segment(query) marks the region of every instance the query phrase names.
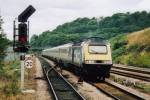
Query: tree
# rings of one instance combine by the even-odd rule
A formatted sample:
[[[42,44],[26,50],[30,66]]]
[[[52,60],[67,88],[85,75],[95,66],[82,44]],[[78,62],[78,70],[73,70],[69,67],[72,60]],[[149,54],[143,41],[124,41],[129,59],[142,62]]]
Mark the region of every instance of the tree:
[[[3,20],[0,14],[0,34],[3,34],[2,23],[3,25]]]
[[[91,18],[78,18],[75,20],[71,22],[68,22],[58,26],[57,28],[52,31],[46,31],[39,35],[38,38],[39,39],[34,39],[36,41],[31,41],[32,46],[43,47],[55,46],[60,45],[69,41],[72,41],[70,38],[72,36],[77,36],[73,41],[78,41],[82,38],[83,39],[87,37],[94,36],[99,36],[103,37],[107,39],[111,39],[111,38],[124,33],[124,34],[140,30],[144,28],[150,27],[150,12],[142,11],[141,12],[137,11],[137,12],[132,13],[126,12],[128,13],[117,13],[111,16],[98,18],[98,20],[94,17],[90,19]],[[71,36],[69,38],[67,36]]]
[[[5,50],[9,44],[10,43],[8,39],[6,37],[6,35],[5,35],[2,27],[3,21],[0,15],[0,33],[1,31],[0,36],[0,67],[1,65],[1,63],[5,56]],[[1,70],[1,67],[0,68]]]
[[[30,42],[31,46],[32,44],[36,44],[35,43],[38,38],[38,35],[35,34],[31,37]]]

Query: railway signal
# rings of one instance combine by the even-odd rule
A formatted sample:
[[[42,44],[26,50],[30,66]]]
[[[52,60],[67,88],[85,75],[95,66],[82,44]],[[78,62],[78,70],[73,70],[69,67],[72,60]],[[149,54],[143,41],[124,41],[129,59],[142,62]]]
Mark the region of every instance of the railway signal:
[[[19,52],[24,53],[28,51],[30,46],[29,45],[29,22],[27,22],[29,17],[35,12],[35,8],[33,6],[29,5],[18,17],[18,21],[19,25],[18,23],[18,28],[16,28],[16,21],[14,21],[14,37],[13,48],[15,52]]]
[[[18,17],[18,21],[21,22],[27,22],[28,18],[35,12],[35,8],[31,5],[29,5]]]
[[[19,35],[19,41],[21,45],[26,45],[27,43],[27,34],[28,36],[27,31],[27,24],[23,23],[22,23],[18,25]]]
[[[17,26],[19,27],[16,27],[16,19],[14,22],[14,35],[13,39],[14,37],[13,46],[14,52],[18,52],[22,54],[20,54],[21,66],[21,85],[20,87],[22,91],[24,88],[24,69],[25,63],[27,67],[28,63],[27,65],[24,60],[25,60],[25,54],[29,49],[29,23],[28,18],[35,12],[35,8],[33,6],[29,5],[18,17],[18,24]],[[29,66],[30,68],[33,66]],[[31,64],[31,61],[30,62]]]

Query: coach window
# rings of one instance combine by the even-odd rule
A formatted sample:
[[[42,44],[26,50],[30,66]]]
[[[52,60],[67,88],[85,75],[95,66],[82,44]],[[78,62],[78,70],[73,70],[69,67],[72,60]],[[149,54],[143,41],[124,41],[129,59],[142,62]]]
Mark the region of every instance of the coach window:
[[[75,58],[78,58],[79,51],[78,48],[75,48],[74,50],[74,54]]]

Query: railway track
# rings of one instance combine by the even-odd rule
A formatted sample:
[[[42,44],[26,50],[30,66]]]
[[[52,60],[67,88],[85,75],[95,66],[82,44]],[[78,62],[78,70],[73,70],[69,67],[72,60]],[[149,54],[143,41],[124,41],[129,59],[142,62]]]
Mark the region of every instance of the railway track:
[[[51,67],[49,63],[44,59],[43,58],[39,58],[42,66],[43,68],[44,73],[48,81],[49,85],[51,89],[55,100],[85,100],[84,97],[81,96],[74,88],[70,83],[65,80],[67,79],[64,79],[62,75],[58,73],[55,69]]]
[[[139,68],[133,67],[129,67],[122,65],[113,65],[113,67],[112,67],[110,72],[116,74],[129,77],[142,80],[145,81],[146,81],[150,82],[150,70],[149,69]]]
[[[103,82],[90,83],[92,82],[89,83],[94,86],[99,90],[108,96],[114,99],[115,100],[148,100],[149,96],[144,94],[140,95],[142,94],[139,95],[135,93],[131,92],[130,88],[129,90],[127,90],[123,88],[124,86],[123,87],[116,85],[112,84],[115,82],[111,83],[113,82],[111,81],[107,79],[106,78],[105,82],[101,83]]]
[[[121,84],[119,87],[117,83],[117,85],[112,84],[116,82],[111,83],[113,82],[111,81],[110,83],[110,80],[106,79],[105,82],[101,83],[102,82],[92,83],[90,81],[90,84],[94,86],[99,90],[101,91],[108,96],[115,100],[149,100],[146,98],[149,98],[149,96],[140,92],[135,91],[137,90],[134,91],[133,89],[123,86],[123,88]],[[75,100],[77,99],[72,99]],[[78,98],[77,100],[79,100]],[[132,91],[134,92],[131,92]],[[137,93],[134,93],[135,92]]]

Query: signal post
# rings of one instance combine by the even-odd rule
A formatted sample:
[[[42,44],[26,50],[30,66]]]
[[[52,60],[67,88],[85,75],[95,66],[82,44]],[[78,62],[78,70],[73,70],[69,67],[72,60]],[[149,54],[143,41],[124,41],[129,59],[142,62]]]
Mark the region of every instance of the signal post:
[[[29,22],[27,21],[30,16],[35,12],[35,8],[31,5],[30,5],[18,16],[17,20],[18,18],[18,22],[16,19],[14,22],[14,29],[13,44],[13,48],[14,52],[16,52],[20,53],[21,69],[21,82],[20,89],[23,90],[24,90],[24,65],[25,55],[29,49],[30,45],[29,47]],[[16,28],[16,21],[18,25],[17,26]]]

